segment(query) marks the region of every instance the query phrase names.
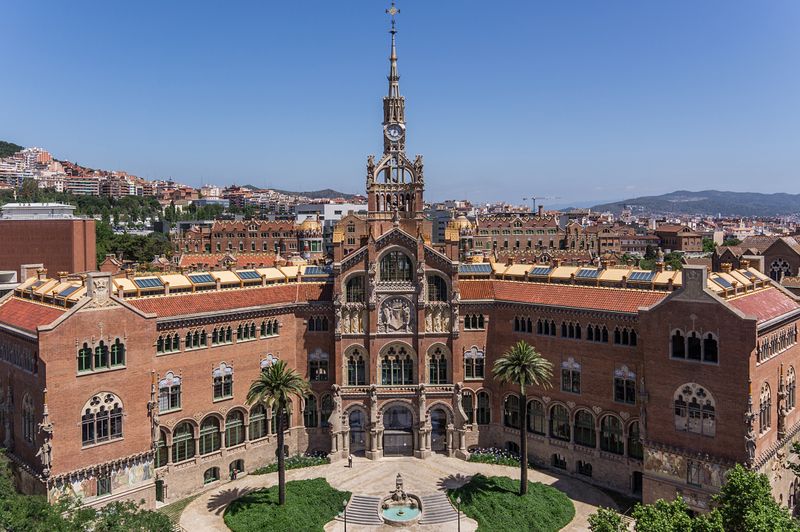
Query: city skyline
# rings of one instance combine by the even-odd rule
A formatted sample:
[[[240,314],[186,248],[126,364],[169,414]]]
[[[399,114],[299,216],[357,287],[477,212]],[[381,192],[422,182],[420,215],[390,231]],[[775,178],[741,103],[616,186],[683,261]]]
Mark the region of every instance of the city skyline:
[[[800,41],[793,32],[800,10],[789,2],[772,4],[769,11],[738,3],[663,7],[624,6],[575,9],[508,2],[502,9],[400,2],[398,46],[401,81],[409,103],[409,152],[426,154],[430,200],[464,196],[478,202],[498,200],[520,203],[524,195],[561,196],[556,204],[614,200],[687,188],[774,192],[791,189],[798,156],[797,106],[793,106],[800,80],[790,60]],[[380,152],[380,99],[385,93],[386,46],[384,4],[357,1],[331,10],[317,2],[303,11],[289,5],[240,7],[238,12],[218,13],[206,3],[189,12],[172,5],[161,10],[161,17],[116,6],[114,12],[74,10],[55,4],[11,8],[0,41],[29,43],[6,67],[22,75],[0,90],[18,104],[0,109],[0,137],[24,145],[42,145],[59,157],[95,167],[124,170],[149,178],[170,178],[196,186],[204,182],[304,190],[332,187],[347,193],[362,191],[365,156]],[[36,25],[8,24],[23,15],[52,23]],[[41,78],[69,80],[56,88]],[[97,31],[76,30],[91,23]]]

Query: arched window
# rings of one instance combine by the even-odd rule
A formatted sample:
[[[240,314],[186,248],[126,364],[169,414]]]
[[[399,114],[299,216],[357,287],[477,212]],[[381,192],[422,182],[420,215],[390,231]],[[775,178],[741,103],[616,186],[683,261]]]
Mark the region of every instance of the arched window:
[[[483,330],[485,327],[485,320],[483,314],[467,314],[464,318],[464,330]]]
[[[117,366],[121,366],[125,364],[125,345],[117,337],[111,347],[111,356],[110,365],[113,367]]]
[[[462,393],[462,407],[466,416],[466,423],[471,424],[474,422],[474,397],[472,392],[468,390],[464,390]]]
[[[78,354],[77,358],[78,362],[78,372],[91,371],[92,367],[92,349],[88,345],[88,343],[83,343],[83,347],[78,350]]]
[[[109,368],[109,355],[108,348],[102,339],[95,348],[94,365],[94,369]]]
[[[165,352],[165,342],[164,338],[161,334],[157,339],[156,346],[157,350],[157,354],[160,354]],[[171,348],[171,343],[170,346]]]
[[[172,345],[170,351],[179,351],[180,349],[180,339],[178,333],[174,333],[173,337],[172,338]]]
[[[333,413],[334,409],[334,405],[333,400],[330,394],[327,394],[322,397],[321,403],[320,414],[320,425],[322,428],[326,428],[330,427],[330,418]]]
[[[380,280],[386,282],[410,282],[412,279],[413,268],[410,259],[402,251],[390,251],[383,256],[380,261]]]
[[[435,302],[444,302],[448,301],[448,290],[446,281],[441,277],[437,275],[428,275],[427,279],[428,297],[428,301]]]
[[[429,384],[444,384],[448,383],[447,364],[447,357],[441,348],[437,346],[429,355]]]
[[[687,360],[694,360],[698,361],[701,360],[701,355],[702,349],[701,344],[701,340],[698,334],[693,330],[687,337]]]
[[[484,351],[473,345],[470,349],[464,352],[465,375],[465,379],[484,379],[485,363],[485,355]]]
[[[765,383],[761,386],[759,409],[759,429],[762,433],[768,430],[771,425],[771,392],[769,384]]]
[[[366,366],[363,354],[362,354],[358,348],[354,348],[350,353],[347,359],[347,380],[348,385],[366,385]]]
[[[639,422],[635,421],[628,426],[628,456],[635,459],[643,460],[643,447],[640,435]]]
[[[718,363],[718,345],[716,339],[712,333],[708,333],[703,341],[703,361],[711,363]]]
[[[787,384],[786,388],[787,396],[787,410],[792,410],[796,405],[796,375],[793,366],[790,366],[787,375]]]
[[[615,370],[614,375],[614,400],[621,403],[632,404],[636,404],[636,374],[624,365]]]
[[[361,303],[365,302],[365,283],[363,274],[349,278],[346,285],[346,302],[357,303]]]
[[[491,423],[491,407],[488,392],[482,391],[477,393],[477,402],[476,417],[478,425],[485,425]]]
[[[211,339],[212,346],[214,345],[218,345],[220,342],[220,331],[216,326],[212,331],[212,341]]]
[[[622,425],[621,421],[614,416],[609,415],[602,417],[601,424],[601,450],[620,455],[624,454],[624,443]]]
[[[218,481],[220,478],[219,467],[213,467],[208,469],[204,472],[203,479],[203,484],[208,484],[212,482]]]
[[[381,360],[381,384],[386,385],[405,385],[414,383],[413,362],[411,357],[404,346],[390,346]]]
[[[588,410],[581,410],[576,413],[574,426],[575,434],[575,443],[589,447],[596,447],[596,439],[595,420],[593,415]]]
[[[601,341],[605,343],[608,343],[609,339],[608,331],[606,327],[607,326],[603,326],[601,333]]]
[[[679,358],[683,359],[686,355],[686,347],[685,338],[680,330],[675,330],[672,335],[671,340],[671,354],[672,358]]]
[[[592,477],[592,467],[591,463],[579,460],[576,465],[577,473],[588,477]]]
[[[225,446],[230,447],[238,445],[245,441],[244,415],[241,411],[235,410],[228,413],[225,423]]]
[[[550,410],[550,436],[565,441],[570,441],[570,423],[568,411],[564,406],[556,404]]]
[[[204,419],[200,427],[199,448],[199,453],[203,455],[218,451],[221,447],[220,426],[219,421],[216,417],[210,416]]]
[[[511,428],[520,429],[520,404],[519,397],[513,394],[509,394],[505,399],[504,404],[504,425]]]
[[[193,458],[196,452],[196,447],[194,435],[194,427],[188,422],[183,422],[178,425],[173,433],[172,456],[172,462],[177,463]]]
[[[304,426],[307,428],[316,428],[318,425],[318,421],[317,402],[316,398],[312,393],[305,397],[305,404],[303,412]]]
[[[154,460],[154,467],[158,468],[166,466],[169,461],[166,433],[162,430],[159,430],[159,440],[156,445],[155,455]]]
[[[573,393],[580,394],[581,390],[581,365],[570,356],[567,360],[562,362],[561,367],[561,387],[562,391]]]
[[[224,341],[226,343],[231,343],[232,341],[232,329],[229,325],[225,330],[225,334]]]
[[[82,431],[82,445],[87,446],[123,437],[123,412],[121,400],[113,393],[104,392],[92,397],[84,406],[82,410],[83,414],[81,419]]]
[[[278,417],[277,413],[278,409],[276,406],[271,409],[270,422],[270,432],[274,434],[278,433]],[[291,426],[291,418],[290,414],[291,408],[291,401],[289,401],[287,405],[286,409],[283,414],[283,427],[284,431],[289,430]]]
[[[232,377],[233,373],[233,368],[222,362],[219,367],[214,369],[212,373],[213,389],[213,399],[215,400],[232,397],[233,395],[233,381]]]
[[[329,354],[319,348],[308,354],[308,363],[310,380],[316,382],[327,381],[329,377]]]
[[[181,378],[174,375],[173,372],[168,372],[163,379],[158,382],[159,394],[159,412],[162,413],[177,410],[181,408]]]
[[[715,436],[715,402],[709,391],[695,383],[688,383],[678,388],[674,395],[674,410],[676,430],[696,433],[711,436]]]
[[[24,395],[22,408],[23,434],[23,439],[29,443],[33,443],[36,430],[35,431],[36,424],[35,419],[33,402],[31,398],[28,394]]]
[[[527,430],[532,433],[545,435],[546,431],[546,422],[544,406],[539,400],[532,400],[528,402],[527,409]]]
[[[265,406],[259,404],[253,407],[250,412],[249,421],[249,428],[248,433],[250,441],[261,439],[267,435],[267,418]]]

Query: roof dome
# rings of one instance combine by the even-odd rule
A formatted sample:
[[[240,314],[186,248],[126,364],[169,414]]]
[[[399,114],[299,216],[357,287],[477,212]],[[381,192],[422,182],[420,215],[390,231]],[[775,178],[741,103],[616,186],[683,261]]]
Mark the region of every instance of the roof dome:
[[[301,231],[308,232],[322,232],[322,224],[313,217],[309,215],[300,225],[299,228]]]

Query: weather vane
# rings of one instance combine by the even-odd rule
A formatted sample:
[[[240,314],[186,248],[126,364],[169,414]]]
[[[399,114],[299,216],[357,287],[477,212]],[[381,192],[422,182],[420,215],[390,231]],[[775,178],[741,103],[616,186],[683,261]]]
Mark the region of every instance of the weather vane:
[[[392,0],[390,8],[386,9],[385,12],[391,16],[392,31],[393,30],[395,29],[396,19],[395,20],[396,15],[400,13],[400,10],[396,8],[395,2],[393,1]]]

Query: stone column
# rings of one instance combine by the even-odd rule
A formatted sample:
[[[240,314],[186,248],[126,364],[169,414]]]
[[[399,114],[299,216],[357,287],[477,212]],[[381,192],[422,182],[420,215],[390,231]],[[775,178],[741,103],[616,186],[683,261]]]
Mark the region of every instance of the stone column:
[[[448,456],[453,456],[453,452],[454,444],[453,446],[454,435],[455,429],[453,424],[447,424],[447,443],[446,448]]]

